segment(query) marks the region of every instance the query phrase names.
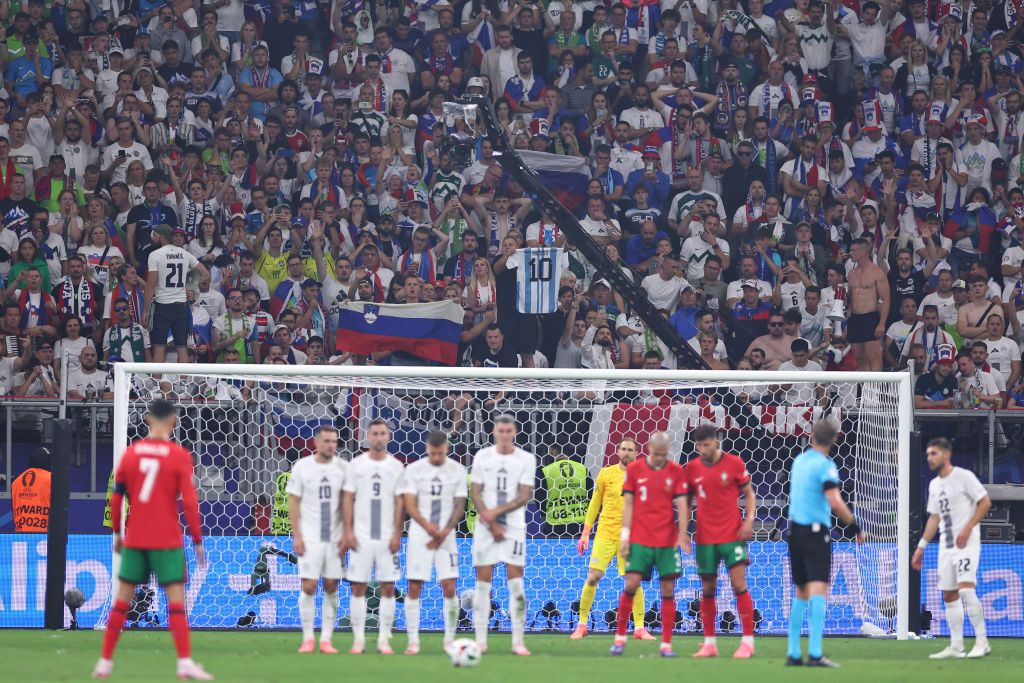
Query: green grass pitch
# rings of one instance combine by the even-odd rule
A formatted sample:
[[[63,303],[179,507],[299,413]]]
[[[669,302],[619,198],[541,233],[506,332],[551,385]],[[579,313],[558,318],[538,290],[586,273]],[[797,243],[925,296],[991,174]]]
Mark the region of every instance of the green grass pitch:
[[[491,635],[489,652],[475,670],[452,669],[447,657],[441,654],[440,635],[423,634],[423,651],[418,657],[369,655],[297,655],[298,632],[193,632],[194,657],[221,681],[247,683],[343,680],[364,683],[459,681],[476,682],[645,683],[692,681],[754,683],[812,681],[871,683],[902,681],[926,683],[993,683],[1024,680],[1024,640],[992,639],[993,654],[982,660],[929,661],[927,655],[946,646],[946,639],[906,642],[827,638],[824,652],[843,666],[837,670],[783,668],[786,639],[777,637],[758,638],[756,659],[736,662],[730,658],[739,638],[719,636],[720,658],[696,661],[689,658],[702,641],[696,636],[676,637],[673,642],[680,658],[665,661],[657,656],[658,643],[629,641],[625,656],[615,659],[606,654],[611,641],[607,635],[593,635],[580,642],[570,642],[565,635],[526,635],[533,657],[521,658],[510,655],[508,635]],[[74,632],[20,631],[0,630],[1,680],[22,683],[88,680],[99,651],[101,632]],[[175,680],[174,653],[167,631],[129,631],[121,637],[112,681],[139,683]],[[340,632],[333,643],[341,650],[347,650],[352,636]],[[399,653],[406,643],[401,632],[392,641]],[[375,634],[368,634],[371,653]]]

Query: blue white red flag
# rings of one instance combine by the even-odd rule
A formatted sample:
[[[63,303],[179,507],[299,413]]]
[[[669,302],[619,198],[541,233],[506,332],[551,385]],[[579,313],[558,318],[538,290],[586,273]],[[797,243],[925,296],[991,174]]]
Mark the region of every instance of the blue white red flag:
[[[337,349],[355,354],[366,355],[381,351],[402,351],[422,359],[431,360],[449,366],[456,365],[460,333],[463,327],[464,310],[458,304],[448,301],[413,304],[382,304],[350,301],[342,304],[338,316]]]

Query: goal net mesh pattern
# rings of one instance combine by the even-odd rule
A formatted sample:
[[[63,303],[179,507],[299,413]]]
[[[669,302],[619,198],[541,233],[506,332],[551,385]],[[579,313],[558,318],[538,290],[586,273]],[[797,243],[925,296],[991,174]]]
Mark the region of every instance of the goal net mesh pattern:
[[[747,576],[760,634],[785,632],[792,586],[785,543],[789,469],[793,458],[807,447],[811,425],[826,414],[840,421],[843,433],[832,455],[841,475],[843,496],[852,503],[870,540],[861,546],[834,529],[833,575],[826,624],[828,634],[858,633],[868,623],[888,632],[895,628],[897,585],[897,496],[899,388],[895,382],[865,382],[852,379],[772,385],[756,381],[757,374],[725,373],[720,381],[662,379],[596,380],[581,372],[570,379],[523,377],[508,379],[489,377],[486,369],[464,377],[255,376],[220,365],[215,373],[153,376],[128,369],[129,391],[121,426],[127,445],[145,435],[146,406],[153,397],[169,395],[180,405],[176,438],[193,452],[208,558],[205,568],[197,568],[189,547],[188,609],[192,625],[201,628],[299,628],[298,577],[291,546],[285,487],[291,463],[311,452],[315,427],[332,423],[341,430],[340,454],[348,460],[360,451],[369,420],[384,417],[392,429],[391,453],[407,464],[423,455],[426,432],[436,428],[450,434],[453,456],[469,467],[475,451],[488,444],[494,414],[513,414],[519,425],[517,442],[538,458],[537,489],[528,509],[527,590],[530,631],[569,631],[577,625],[580,592],[590,559],[577,553],[577,541],[595,477],[602,467],[616,464],[616,445],[623,437],[635,438],[642,453],[650,433],[664,430],[673,438],[672,458],[683,463],[695,455],[690,435],[700,423],[717,425],[724,450],[740,455],[747,464],[759,502]],[[548,508],[549,488],[568,485],[566,478],[544,476],[543,467],[563,457],[586,465],[587,487],[573,504]],[[677,631],[698,630],[700,585],[693,556],[686,556],[677,586]],[[613,559],[597,592],[589,626],[598,633],[613,627],[615,606],[622,584]],[[470,553],[475,517],[471,509],[459,535],[462,627],[468,628],[474,579]],[[719,632],[739,632],[735,600],[722,566],[718,594]],[[442,628],[441,587],[431,583],[423,588],[422,629]],[[492,629],[508,630],[508,594],[502,570],[495,572]],[[154,587],[139,608],[139,625],[166,624],[162,595]],[[649,626],[657,627],[658,587],[645,583]],[[347,626],[348,587],[341,588],[340,627]],[[369,607],[372,628],[377,587],[371,584]],[[401,600],[395,627],[405,624]]]

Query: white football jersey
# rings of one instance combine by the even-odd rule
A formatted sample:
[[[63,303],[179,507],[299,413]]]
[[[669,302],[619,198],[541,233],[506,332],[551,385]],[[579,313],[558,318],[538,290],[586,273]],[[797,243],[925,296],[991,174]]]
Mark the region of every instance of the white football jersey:
[[[988,495],[985,488],[971,471],[955,466],[950,474],[945,477],[937,476],[930,481],[927,510],[929,514],[939,515],[939,533],[940,551],[955,549],[955,539],[974,514],[979,501]],[[980,526],[974,526],[968,545],[980,544]]]
[[[327,463],[318,462],[314,455],[299,458],[293,465],[286,489],[286,493],[300,497],[300,531],[305,542],[330,542],[335,543],[340,540],[343,532],[341,509],[341,501],[342,491],[346,478],[347,463],[338,457]]]
[[[546,314],[554,312],[558,305],[558,291],[562,273],[569,267],[568,257],[564,249],[551,247],[528,248],[518,250],[508,259],[507,268],[517,270],[517,310],[524,314]]]
[[[478,451],[474,458],[471,470],[471,480],[473,484],[480,484],[484,487],[482,493],[485,506],[491,508],[502,505],[515,498],[519,485],[534,486],[536,470],[536,456],[517,447],[510,454],[499,454],[495,446],[488,446]],[[504,515],[498,522],[511,531],[526,530],[526,505]]]
[[[350,463],[343,491],[355,493],[354,506],[354,529],[357,539],[370,541],[389,540],[394,532],[395,497],[401,493],[404,466],[391,455],[381,460],[373,460],[365,451]]]
[[[443,527],[451,517],[456,498],[467,498],[467,472],[465,467],[450,458],[442,466],[435,466],[425,457],[406,466],[402,494],[416,494],[418,512],[426,519],[439,527]],[[427,536],[421,526],[411,521],[409,529],[410,536]]]
[[[188,273],[198,265],[198,259],[182,248],[172,245],[164,245],[151,253],[148,258],[148,271],[157,273],[154,298],[156,303],[166,304],[171,303],[186,303],[186,284]]]

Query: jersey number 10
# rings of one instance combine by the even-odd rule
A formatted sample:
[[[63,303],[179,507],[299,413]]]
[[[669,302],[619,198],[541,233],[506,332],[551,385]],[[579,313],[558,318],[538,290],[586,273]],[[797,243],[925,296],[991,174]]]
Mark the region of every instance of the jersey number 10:
[[[546,282],[551,280],[553,273],[553,263],[550,257],[535,258],[530,259],[529,263],[530,273],[530,282]]]

